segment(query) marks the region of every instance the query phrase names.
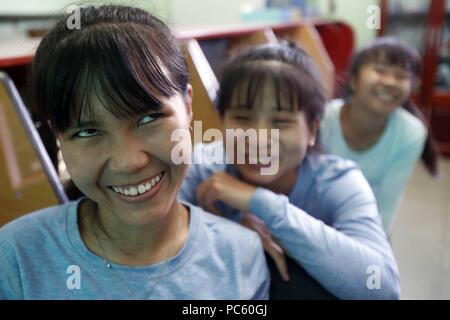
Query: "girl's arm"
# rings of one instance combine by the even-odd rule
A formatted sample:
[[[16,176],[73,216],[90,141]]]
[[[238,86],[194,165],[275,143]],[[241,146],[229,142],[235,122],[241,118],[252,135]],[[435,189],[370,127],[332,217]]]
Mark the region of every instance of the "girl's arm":
[[[183,201],[188,202],[195,205],[199,205],[197,200],[196,193],[197,188],[203,181],[207,179],[216,171],[221,169],[225,165],[214,164],[210,156],[212,147],[214,151],[214,143],[209,145],[199,143],[194,146],[192,158],[192,162],[189,166],[186,176],[179,191],[178,198]]]
[[[400,294],[399,277],[396,264],[390,246],[382,229],[373,195],[368,184],[360,172],[356,170],[351,170],[342,177],[332,181],[322,188],[320,197],[313,200],[321,204],[322,208],[334,216],[334,222],[332,228],[290,203],[287,197],[259,187],[251,199],[250,208],[251,212],[263,220],[288,254],[300,264],[318,281],[330,292],[339,298],[346,299],[398,299]]]

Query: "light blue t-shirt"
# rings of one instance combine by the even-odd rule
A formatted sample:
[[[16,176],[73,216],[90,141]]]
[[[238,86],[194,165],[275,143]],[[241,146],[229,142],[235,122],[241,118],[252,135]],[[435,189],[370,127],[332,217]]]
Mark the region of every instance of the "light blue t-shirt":
[[[379,212],[385,228],[389,231],[395,213],[401,202],[402,196],[415,165],[422,152],[427,135],[427,130],[420,120],[401,107],[396,108],[391,114],[384,132],[376,144],[367,150],[361,152],[352,150],[347,144],[343,135],[340,120],[340,113],[345,101],[337,99],[332,101],[326,106],[325,115],[321,124],[321,139],[325,152],[338,155],[346,159],[350,159],[357,163],[371,186],[377,200]]]
[[[259,187],[252,197],[250,205],[250,212],[262,219],[288,255],[298,263],[329,292],[340,299],[398,299],[400,292],[399,276],[396,263],[378,214],[375,198],[367,181],[354,162],[332,155],[308,154],[299,167],[298,177],[294,187],[288,197]],[[191,165],[179,193],[179,199],[197,204],[196,191],[199,185],[217,172],[223,171],[239,179],[239,173],[232,164],[217,163],[214,159],[220,159],[224,153],[223,143],[220,141],[209,144],[197,144],[194,148],[193,161],[198,164]],[[225,216],[233,220],[239,221],[242,214],[236,210],[219,202],[218,207]]]
[[[113,264],[108,269],[103,258],[89,251],[80,236],[77,220],[77,209],[79,202],[71,202],[65,205],[45,209],[25,216],[14,221],[0,229],[0,300],[5,299],[267,299],[270,280],[261,243],[257,234],[227,220],[209,214],[197,207],[189,205],[190,212],[189,233],[188,239],[178,254],[169,260],[151,266],[132,267]]]

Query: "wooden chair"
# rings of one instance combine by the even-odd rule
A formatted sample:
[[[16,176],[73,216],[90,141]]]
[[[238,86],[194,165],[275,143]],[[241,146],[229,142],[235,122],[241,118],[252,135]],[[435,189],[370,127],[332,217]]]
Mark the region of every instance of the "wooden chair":
[[[317,31],[313,25],[306,23],[302,24],[292,24],[270,27],[252,28],[233,30],[190,32],[178,35],[184,42],[185,53],[188,69],[190,73],[194,93],[193,104],[193,121],[202,121],[202,135],[205,130],[212,128],[220,128],[220,120],[215,105],[219,84],[217,78],[223,63],[231,56],[248,46],[277,41],[277,38],[287,38],[300,44],[314,59],[323,77],[328,98],[333,97],[334,85],[334,67]],[[201,142],[201,135],[193,137],[193,143]]]
[[[0,226],[26,213],[67,201],[62,186],[59,182],[56,172],[48,156],[37,132],[17,91],[8,76],[0,71]]]

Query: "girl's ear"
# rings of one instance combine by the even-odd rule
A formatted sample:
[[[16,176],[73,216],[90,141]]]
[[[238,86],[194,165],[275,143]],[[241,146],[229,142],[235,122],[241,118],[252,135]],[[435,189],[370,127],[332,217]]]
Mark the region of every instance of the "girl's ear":
[[[413,76],[411,80],[411,91],[414,91],[421,87],[421,81],[420,77],[416,76]]]
[[[309,127],[309,134],[310,132],[308,144],[309,147],[313,147],[315,144],[316,143],[316,139],[320,124],[320,120],[315,120]]]
[[[187,84],[186,90],[184,98],[187,110],[189,124],[190,123],[192,122],[193,114],[192,107],[193,91],[192,86],[189,84]]]
[[[357,81],[357,75],[352,75],[351,77],[350,75],[349,83],[349,87],[352,93],[353,93],[357,90],[355,90]]]

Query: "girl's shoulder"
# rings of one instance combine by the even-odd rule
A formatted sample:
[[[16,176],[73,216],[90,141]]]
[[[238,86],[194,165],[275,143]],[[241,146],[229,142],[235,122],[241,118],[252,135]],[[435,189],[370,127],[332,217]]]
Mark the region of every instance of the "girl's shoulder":
[[[317,180],[325,180],[337,178],[350,171],[360,171],[359,166],[353,161],[348,159],[344,159],[338,155],[312,152],[308,154],[304,161],[306,162],[304,171],[306,171]]]
[[[320,126],[321,141],[324,145],[325,149],[329,149],[332,147],[329,145],[337,145],[343,142],[337,142],[337,141],[341,135],[340,130],[340,113],[342,108],[345,103],[343,99],[335,99],[330,101],[326,104],[323,117],[321,121]]]
[[[324,119],[328,119],[331,118],[335,119],[339,119],[340,112],[345,102],[343,99],[333,99],[328,102],[325,106]]]
[[[307,156],[306,160],[307,174],[302,175],[307,186],[312,198],[320,199],[324,206],[330,208],[328,212],[333,212],[337,205],[343,203],[348,200],[353,202],[357,199],[363,203],[371,203],[375,202],[374,195],[368,182],[361,170],[358,164],[351,160],[342,158],[336,155],[326,154],[315,154]]]
[[[24,215],[12,221],[0,228],[0,246],[20,244],[24,246],[28,243],[31,245],[38,243],[42,245],[45,238],[53,236],[57,233],[65,232],[66,218],[68,212],[70,208],[76,208],[77,202],[70,202],[68,203],[46,208]]]
[[[427,136],[428,132],[426,127],[421,120],[403,108],[398,108],[393,115],[394,121],[390,122],[395,125],[395,131],[400,143],[407,146],[413,143],[423,143]]]
[[[202,233],[201,238],[206,237],[210,243],[215,242],[218,247],[228,246],[229,250],[232,246],[236,249],[241,248],[250,242],[255,241],[259,236],[253,231],[231,220],[213,214],[206,211],[203,208],[190,204],[185,203],[190,207],[190,211],[194,216],[191,218],[194,220],[199,219],[199,230],[196,232]]]

